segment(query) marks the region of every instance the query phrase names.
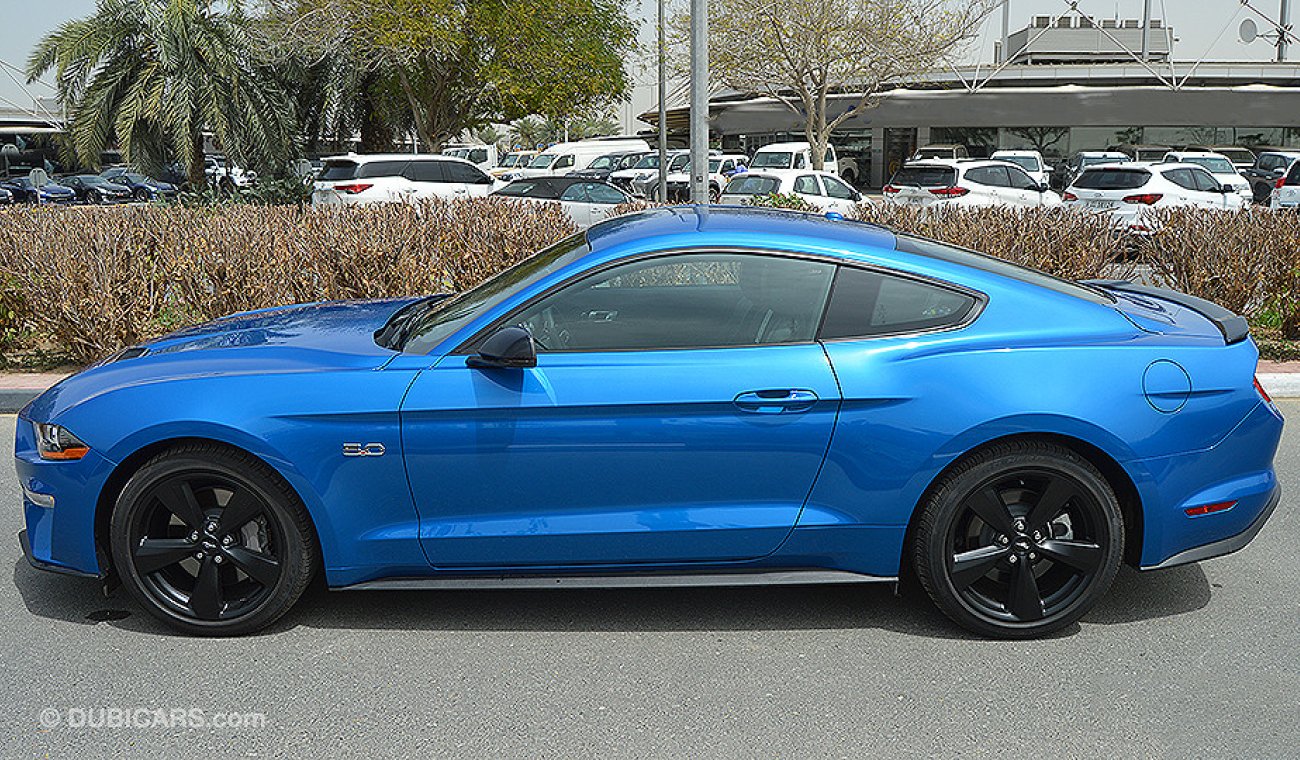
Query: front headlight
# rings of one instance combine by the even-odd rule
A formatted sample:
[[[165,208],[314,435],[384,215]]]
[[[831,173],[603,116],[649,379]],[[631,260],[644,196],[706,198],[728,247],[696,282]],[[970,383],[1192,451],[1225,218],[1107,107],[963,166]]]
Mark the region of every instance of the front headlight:
[[[78,460],[84,457],[89,451],[89,447],[78,438],[66,429],[57,425],[42,423],[33,423],[36,435],[38,455],[43,459],[59,461]]]

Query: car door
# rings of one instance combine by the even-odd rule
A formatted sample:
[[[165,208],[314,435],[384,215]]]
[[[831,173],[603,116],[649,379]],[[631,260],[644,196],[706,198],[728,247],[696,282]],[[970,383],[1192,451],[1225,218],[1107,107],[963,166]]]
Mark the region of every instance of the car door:
[[[1236,193],[1223,193],[1222,188],[1222,183],[1206,170],[1198,167],[1188,168],[1201,204],[1206,208],[1221,209],[1240,208]]]
[[[592,222],[591,204],[588,195],[588,187],[590,183],[578,182],[567,186],[559,197],[559,201],[565,212],[576,225],[583,228],[590,226]]]
[[[826,205],[826,198],[817,176],[812,174],[797,176],[793,183],[793,192],[807,202],[820,209]]]
[[[857,205],[856,200],[858,193],[843,181],[831,176],[822,176],[821,178],[827,198],[827,208],[846,214],[852,212]]]
[[[465,196],[485,196],[493,189],[494,181],[487,173],[477,166],[460,162],[445,162],[447,177],[456,187],[455,194]]]
[[[1007,166],[1006,169],[1009,188],[1010,202],[1014,205],[1033,207],[1043,205],[1044,201],[1044,192],[1040,190],[1039,183],[1027,172],[1018,166]]]
[[[631,198],[616,188],[601,182],[586,183],[585,190],[588,202],[589,224],[595,224],[611,216],[618,205],[631,202]]]
[[[965,202],[970,205],[1000,205],[1008,202],[1006,195],[1009,189],[1005,167],[999,166],[978,166],[965,171],[961,186],[969,190]]]
[[[418,376],[402,405],[403,444],[412,493],[419,511],[422,543],[433,566],[494,568],[738,561],[774,552],[792,528],[821,466],[839,405],[838,385],[815,335],[835,267],[831,263],[762,253],[692,252],[624,262],[578,278],[520,306]],[[535,368],[479,369],[469,365],[476,341],[505,323],[530,329],[538,350]]]

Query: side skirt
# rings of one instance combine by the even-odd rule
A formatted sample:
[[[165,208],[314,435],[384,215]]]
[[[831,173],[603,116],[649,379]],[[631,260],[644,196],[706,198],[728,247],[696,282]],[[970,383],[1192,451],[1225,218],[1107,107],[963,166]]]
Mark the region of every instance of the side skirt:
[[[421,590],[585,588],[589,589],[639,587],[719,587],[765,585],[833,584],[858,583],[897,583],[897,577],[874,576],[835,570],[782,570],[777,571],[705,573],[645,573],[534,575],[513,574],[446,577],[380,579],[336,588],[332,590]]]

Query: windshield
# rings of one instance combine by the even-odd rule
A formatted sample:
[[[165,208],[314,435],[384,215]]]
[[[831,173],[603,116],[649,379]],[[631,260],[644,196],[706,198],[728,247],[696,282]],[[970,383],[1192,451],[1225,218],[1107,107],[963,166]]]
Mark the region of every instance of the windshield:
[[[891,186],[940,187],[948,187],[953,185],[956,179],[956,169],[948,166],[924,165],[916,165],[902,167],[889,182]]]
[[[142,174],[128,173],[129,174],[116,175],[120,177],[124,177],[129,181],[138,184],[148,184],[151,180]]]
[[[750,168],[760,169],[765,168],[790,168],[793,158],[793,153],[780,151],[764,152],[759,151],[755,156]]]
[[[450,298],[429,303],[423,313],[413,317],[407,340],[398,340],[404,353],[426,354],[457,331],[500,303],[513,293],[532,284],[570,263],[590,250],[586,243],[585,234],[580,232],[569,237],[488,279],[474,288]]]
[[[529,168],[549,168],[559,155],[557,154],[547,154],[543,153],[534,157],[529,164]]]
[[[1081,174],[1075,181],[1073,186],[1077,188],[1101,190],[1127,190],[1134,189],[1144,186],[1150,178],[1150,173],[1142,169],[1091,169]]]
[[[588,169],[606,169],[614,167],[620,160],[620,155],[605,155],[596,158],[588,167]]]
[[[670,161],[668,168],[670,172],[680,172],[685,170],[685,168],[689,163],[689,155],[687,154],[677,156],[673,157]]]
[[[659,165],[659,159],[657,154],[654,154],[645,156],[638,161],[632,168],[637,169],[657,169]]]
[[[1236,170],[1232,163],[1226,159],[1215,157],[1198,157],[1188,156],[1183,159],[1183,162],[1198,165],[1215,174],[1235,174]]]
[[[744,174],[726,184],[725,195],[765,195],[779,192],[780,184],[778,178]]]
[[[1116,156],[1096,156],[1082,157],[1080,166],[1085,167],[1106,163],[1123,163],[1131,161],[1127,156],[1118,155]]]
[[[996,160],[1006,161],[1017,165],[1029,172],[1036,172],[1040,170],[1040,164],[1037,158],[1033,156],[995,156]]]

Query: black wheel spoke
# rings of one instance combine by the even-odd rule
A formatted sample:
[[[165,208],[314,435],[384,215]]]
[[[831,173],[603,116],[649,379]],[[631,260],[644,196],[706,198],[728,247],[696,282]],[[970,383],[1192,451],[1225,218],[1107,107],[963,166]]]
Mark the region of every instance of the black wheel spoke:
[[[269,587],[273,586],[280,576],[280,563],[273,557],[241,547],[232,547],[227,551],[227,555],[235,565],[253,579],[264,586]]]
[[[209,555],[201,563],[199,572],[195,582],[194,589],[190,596],[189,604],[195,615],[202,619],[209,620],[217,620],[223,607],[223,596],[220,579],[220,568],[215,562],[213,556]]]
[[[184,539],[162,538],[144,538],[139,544],[134,553],[134,563],[137,571],[143,575],[152,573],[179,562],[188,557],[195,548],[194,544]]]
[[[968,497],[965,505],[986,523],[995,530],[1005,535],[1013,532],[1012,517],[1007,507],[995,489],[991,487],[987,487],[975,492]]]
[[[219,518],[216,535],[221,536],[234,532],[263,512],[263,505],[253,494],[243,488],[232,493]]]
[[[1069,481],[1060,477],[1054,477],[1049,480],[1046,487],[1028,516],[1027,523],[1029,531],[1038,530],[1063,512],[1067,503],[1075,494],[1075,488]]]
[[[950,577],[955,588],[960,591],[988,574],[998,562],[1009,553],[1005,547],[993,546],[988,546],[960,553],[954,556]]]
[[[1007,605],[1008,611],[1022,622],[1040,620],[1044,615],[1043,603],[1031,563],[1021,561],[1014,565],[1011,574]]]
[[[1101,562],[1103,553],[1101,547],[1095,543],[1067,540],[1054,539],[1044,541],[1039,544],[1039,548],[1046,556],[1084,572],[1091,572],[1097,569]]]
[[[205,518],[191,485],[185,481],[175,481],[160,487],[155,496],[161,504],[192,530],[197,531],[202,530],[205,523]]]

